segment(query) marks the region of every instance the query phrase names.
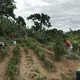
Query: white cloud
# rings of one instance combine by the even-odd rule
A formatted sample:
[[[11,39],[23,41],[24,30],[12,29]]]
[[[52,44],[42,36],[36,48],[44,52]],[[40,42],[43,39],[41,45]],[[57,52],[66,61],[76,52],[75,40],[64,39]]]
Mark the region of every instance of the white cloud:
[[[71,28],[74,30],[75,29],[80,29],[80,0],[16,0],[17,4],[16,2],[17,8],[15,11],[15,13],[17,16],[21,16],[24,17],[25,21],[26,19],[27,24],[31,25],[30,21],[27,21],[26,18],[27,17],[31,14],[36,13],[44,13],[48,14],[51,18],[51,20],[50,20],[54,29],[55,26],[57,29],[61,29],[65,31],[68,31],[70,27]]]

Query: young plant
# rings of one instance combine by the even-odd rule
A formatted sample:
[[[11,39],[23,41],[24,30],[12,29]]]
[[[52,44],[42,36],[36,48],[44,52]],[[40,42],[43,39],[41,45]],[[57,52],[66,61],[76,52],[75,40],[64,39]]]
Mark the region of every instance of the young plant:
[[[38,54],[39,59],[41,60],[45,60],[45,56],[44,51],[39,51]]]
[[[48,71],[53,72],[54,70],[54,65],[52,61],[47,59],[45,59],[44,64],[44,66]]]
[[[55,42],[54,48],[55,54],[55,59],[56,61],[60,61],[61,58],[60,57],[66,53],[66,51],[64,47],[64,44],[62,38],[58,37],[57,38]]]

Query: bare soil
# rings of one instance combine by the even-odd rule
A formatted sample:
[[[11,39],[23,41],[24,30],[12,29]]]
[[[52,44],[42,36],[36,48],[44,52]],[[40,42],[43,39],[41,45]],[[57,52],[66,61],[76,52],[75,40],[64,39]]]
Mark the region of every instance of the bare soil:
[[[29,72],[30,70],[30,66],[35,66],[33,65],[28,61],[28,57],[31,57],[32,59],[32,60],[36,66],[36,70],[37,68],[38,70],[40,74],[40,75],[45,76],[49,78],[52,78],[56,80],[62,80],[61,74],[63,74],[67,76],[72,77],[76,75],[76,71],[79,67],[80,69],[80,61],[78,60],[63,59],[62,60],[58,62],[54,62],[55,68],[56,66],[56,71],[54,72],[48,72],[42,65],[42,61],[38,59],[36,54],[35,53],[32,49],[28,49],[28,51],[27,56],[24,49],[24,48],[21,47],[20,50],[21,50],[20,53],[21,57],[20,70],[20,76],[21,80],[30,80],[28,77],[30,76],[27,74],[31,72]],[[51,52],[47,50],[46,49],[47,59],[48,57],[48,53],[52,53],[52,50]],[[31,79],[31,80],[35,80],[36,79]],[[34,67],[33,69],[35,69]]]
[[[26,59],[25,52],[22,46],[20,49],[20,54],[21,58],[20,63],[20,80],[27,80],[26,75],[27,77],[26,72],[26,67],[27,63],[26,65]]]

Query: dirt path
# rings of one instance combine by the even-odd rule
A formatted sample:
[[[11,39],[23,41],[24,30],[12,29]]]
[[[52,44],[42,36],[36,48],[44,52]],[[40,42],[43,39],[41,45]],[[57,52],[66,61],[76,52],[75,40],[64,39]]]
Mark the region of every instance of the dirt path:
[[[4,79],[6,68],[10,59],[12,56],[13,48],[15,47],[11,46],[9,48],[8,54],[9,56],[5,58],[5,60],[1,63],[0,64],[0,80],[4,80]]]
[[[40,73],[43,77],[52,78],[56,80],[60,80],[60,78],[59,74],[53,73],[48,72],[42,65],[42,61],[38,60],[37,57],[32,49],[29,49],[29,53],[33,54],[32,55],[32,58],[35,64],[37,64],[38,69]]]
[[[27,80],[26,77],[26,58],[25,53],[23,48],[21,46],[20,50],[20,54],[21,58],[20,63],[20,79],[23,80]]]
[[[21,58],[20,63],[20,80],[34,80],[32,76],[35,74],[37,74],[37,69],[38,71],[36,64],[34,64],[34,62],[32,60],[31,53],[29,52],[26,53],[23,47],[21,47],[20,50],[20,54]]]
[[[33,51],[34,50],[29,49],[28,51],[30,51],[28,52],[32,54],[32,58],[35,64],[36,64],[41,75],[46,76],[47,76],[47,70],[46,72],[45,68],[43,68],[42,64],[41,66],[41,61],[37,59],[37,57]]]
[[[57,72],[59,75],[61,74],[72,75],[74,74],[77,75],[75,74],[77,69],[80,68],[80,61],[78,60],[70,60],[66,59],[64,60],[63,60],[59,62],[55,62],[55,67],[56,65]]]
[[[48,73],[45,69],[41,64],[41,61],[37,59],[37,57],[32,49],[28,49],[28,52],[32,54],[32,58],[35,64],[36,64],[41,75],[46,76],[47,76]]]
[[[75,76],[77,74],[75,74],[77,69],[80,68],[80,61],[78,60],[72,60],[66,59],[62,60],[59,62],[54,62],[54,64],[56,68],[56,72],[51,73],[46,71],[46,69],[42,66],[42,62],[39,60],[38,60],[36,55],[32,49],[29,49],[29,53],[33,54],[32,55],[32,58],[35,64],[37,64],[38,69],[41,75],[46,76],[49,78],[54,78],[56,80],[61,80],[61,74],[63,74],[67,75],[71,77],[71,76]]]
[[[80,61],[76,60],[70,60],[68,59],[62,60],[59,62],[55,62],[54,64],[56,68],[56,72],[51,72],[51,73],[46,70],[42,65],[43,64],[42,61],[38,60],[37,56],[32,49],[28,49],[27,53],[26,54],[24,48],[21,47],[20,50],[21,59],[20,68],[20,77],[21,79],[19,80],[36,80],[34,79],[29,79],[31,74],[32,74],[32,71],[36,70],[34,71],[38,70],[40,74],[40,75],[45,76],[49,78],[52,78],[56,80],[63,80],[61,78],[61,74],[69,75],[70,77],[75,75],[72,75],[76,72],[77,68],[80,68]],[[34,67],[35,64],[36,67]]]
[[[45,48],[42,49],[44,49],[46,53],[51,54],[55,53],[54,52],[49,50]]]
[[[32,55],[32,58],[35,64],[37,64],[38,69],[40,73],[43,77],[52,78],[56,80],[60,80],[61,79],[60,75],[56,72],[51,73],[46,70],[42,65],[42,61],[38,60],[36,55],[32,49],[29,49],[29,53],[33,54]]]

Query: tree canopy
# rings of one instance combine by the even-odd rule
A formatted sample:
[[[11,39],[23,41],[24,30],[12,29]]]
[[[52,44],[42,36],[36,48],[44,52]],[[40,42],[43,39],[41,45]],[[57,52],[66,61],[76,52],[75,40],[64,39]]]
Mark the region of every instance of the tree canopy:
[[[18,24],[26,25],[25,20],[20,16],[18,16],[18,18],[16,20]]]
[[[44,25],[49,28],[50,26],[51,28],[51,24],[49,20],[50,20],[50,16],[46,15],[48,14],[40,13],[42,14],[35,13],[37,14],[32,14],[28,17],[27,18],[29,21],[31,19],[33,21],[37,31],[38,29],[42,28],[43,24]]]
[[[0,0],[0,16],[3,17],[3,15],[7,16],[7,17],[11,16],[11,17],[15,18],[15,16],[13,12],[14,12],[14,10],[16,7],[14,3],[15,3],[14,0]]]

